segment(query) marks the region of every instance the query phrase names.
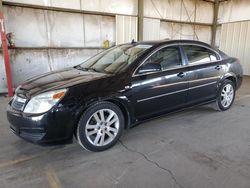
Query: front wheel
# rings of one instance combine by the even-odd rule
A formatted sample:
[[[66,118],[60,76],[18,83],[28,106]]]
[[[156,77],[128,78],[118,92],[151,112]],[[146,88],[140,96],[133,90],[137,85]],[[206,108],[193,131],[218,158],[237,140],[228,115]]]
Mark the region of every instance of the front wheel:
[[[99,102],[86,110],[83,114],[78,124],[76,133],[77,139],[80,145],[84,148],[91,151],[102,151],[107,149],[113,146],[118,140],[121,135],[124,128],[124,118],[122,113],[119,107],[112,103],[108,102]]]
[[[217,105],[217,109],[221,111],[224,111],[229,109],[232,105],[234,101],[235,97],[235,84],[230,80],[225,80],[222,84],[219,90],[216,103]]]

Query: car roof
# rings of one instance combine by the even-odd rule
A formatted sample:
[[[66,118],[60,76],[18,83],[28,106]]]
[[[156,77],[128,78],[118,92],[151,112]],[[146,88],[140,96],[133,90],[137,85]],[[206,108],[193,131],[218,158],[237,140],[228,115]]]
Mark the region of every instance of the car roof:
[[[149,45],[158,46],[170,44],[191,44],[202,45],[207,47],[212,48],[210,45],[204,42],[199,41],[195,40],[172,40],[167,39],[163,40],[159,40],[149,41],[145,41],[133,42],[134,44]]]

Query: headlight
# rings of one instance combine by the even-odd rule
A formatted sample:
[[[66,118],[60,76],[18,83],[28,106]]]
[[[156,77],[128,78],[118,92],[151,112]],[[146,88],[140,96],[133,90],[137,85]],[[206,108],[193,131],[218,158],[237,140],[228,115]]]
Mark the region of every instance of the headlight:
[[[67,89],[63,89],[59,90],[53,91],[43,93],[36,96],[32,98],[31,99],[26,106],[24,110],[24,113],[32,113],[34,114],[43,113],[51,109],[59,100],[63,98],[63,97],[67,91]]]

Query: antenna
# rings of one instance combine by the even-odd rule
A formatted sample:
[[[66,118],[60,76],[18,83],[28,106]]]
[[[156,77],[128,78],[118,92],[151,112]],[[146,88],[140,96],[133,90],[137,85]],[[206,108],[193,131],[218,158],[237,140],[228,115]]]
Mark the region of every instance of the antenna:
[[[134,39],[132,39],[131,44],[132,44],[136,43]]]

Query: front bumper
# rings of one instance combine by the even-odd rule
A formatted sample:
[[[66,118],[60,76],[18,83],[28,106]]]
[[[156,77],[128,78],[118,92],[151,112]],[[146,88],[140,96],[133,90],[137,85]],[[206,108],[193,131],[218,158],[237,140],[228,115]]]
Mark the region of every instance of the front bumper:
[[[7,118],[10,124],[11,130],[18,136],[30,142],[42,145],[48,144],[67,143],[72,143],[73,134],[75,122],[74,119],[69,111],[57,109],[49,111],[43,114],[29,116],[21,112],[16,111],[8,104],[7,111]]]

